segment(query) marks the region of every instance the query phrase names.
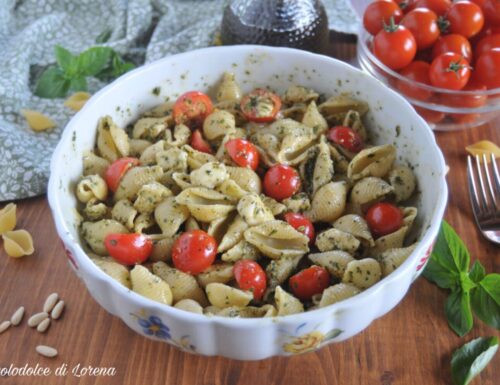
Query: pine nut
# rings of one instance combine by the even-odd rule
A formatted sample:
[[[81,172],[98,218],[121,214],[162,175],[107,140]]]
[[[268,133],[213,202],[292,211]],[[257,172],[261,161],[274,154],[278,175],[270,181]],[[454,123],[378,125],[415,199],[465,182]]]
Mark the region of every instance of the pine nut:
[[[46,318],[38,324],[37,329],[38,332],[43,333],[49,328],[51,320],[49,319],[51,318]]]
[[[59,298],[58,294],[56,293],[51,293],[47,298],[43,306],[43,311],[49,314],[57,302]]]
[[[7,320],[0,323],[0,334],[7,330],[11,325],[11,322]]]
[[[12,316],[10,321],[13,326],[16,326],[20,324],[23,318],[25,310],[23,306],[21,306],[16,310]]]
[[[45,319],[49,316],[48,313],[44,312],[40,312],[35,314],[28,319],[28,326],[32,327],[36,327],[37,326]]]
[[[52,319],[56,320],[59,319],[63,311],[65,306],[65,302],[62,300],[60,300],[54,307],[51,313],[51,315]]]
[[[38,345],[36,348],[36,350],[40,355],[51,358],[57,356],[58,353],[56,349],[52,347],[43,345]]]

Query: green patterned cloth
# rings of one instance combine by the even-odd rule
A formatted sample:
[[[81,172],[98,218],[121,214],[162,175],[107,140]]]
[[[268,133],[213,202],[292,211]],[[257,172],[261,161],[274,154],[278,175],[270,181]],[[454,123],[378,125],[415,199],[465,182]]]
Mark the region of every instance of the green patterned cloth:
[[[95,45],[96,38],[103,33],[111,33],[110,38],[106,44],[139,65],[172,54],[210,45],[221,20],[222,10],[226,0],[31,0],[0,0],[0,128],[0,201],[11,200],[35,196],[45,193],[49,174],[50,157],[64,127],[74,112],[63,106],[63,99],[43,99],[33,95],[33,81],[44,67],[54,62],[54,45],[59,44],[76,54]],[[332,29],[352,33],[356,27],[356,18],[348,4],[348,0],[324,0]],[[21,108],[39,111],[47,115],[57,123],[57,128],[45,132],[33,133],[20,113]],[[89,92],[95,92],[104,85],[98,81],[89,81]]]

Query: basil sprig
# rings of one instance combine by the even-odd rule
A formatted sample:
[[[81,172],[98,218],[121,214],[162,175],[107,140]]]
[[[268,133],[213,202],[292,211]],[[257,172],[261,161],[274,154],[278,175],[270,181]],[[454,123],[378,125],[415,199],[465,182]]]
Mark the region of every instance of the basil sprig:
[[[129,62],[125,62],[116,51],[108,47],[94,47],[90,48],[78,55],[74,55],[66,49],[56,44],[55,49],[56,64],[49,67],[42,73],[35,87],[35,95],[45,98],[54,98],[65,97],[70,90],[75,91],[87,91],[87,77],[96,77],[107,82],[134,68],[134,64]]]
[[[459,336],[463,336],[473,328],[473,313],[485,323],[500,330],[500,274],[486,274],[483,266],[477,259],[470,270],[470,254],[463,242],[454,230],[447,222],[443,220],[438,237],[427,266],[423,274],[429,280],[435,283],[440,287],[451,291],[445,305],[445,311],[450,328]]]

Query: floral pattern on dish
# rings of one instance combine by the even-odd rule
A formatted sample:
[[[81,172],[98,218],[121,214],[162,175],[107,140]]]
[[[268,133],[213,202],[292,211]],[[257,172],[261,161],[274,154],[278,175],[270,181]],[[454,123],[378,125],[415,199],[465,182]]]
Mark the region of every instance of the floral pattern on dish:
[[[335,328],[325,334],[318,330],[316,330],[320,325],[316,326],[311,332],[301,334],[301,329],[306,326],[306,322],[298,326],[293,335],[284,335],[288,342],[284,343],[282,347],[285,353],[298,354],[310,352],[319,348],[326,342],[335,338],[341,334],[343,330]]]

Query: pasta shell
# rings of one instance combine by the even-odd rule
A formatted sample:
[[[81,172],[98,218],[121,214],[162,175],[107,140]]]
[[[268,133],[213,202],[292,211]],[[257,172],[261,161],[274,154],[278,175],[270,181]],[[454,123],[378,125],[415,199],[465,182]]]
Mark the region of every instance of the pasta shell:
[[[320,134],[325,132],[328,128],[328,124],[325,118],[321,114],[318,109],[315,101],[311,101],[307,107],[307,108],[302,119],[302,123],[309,127],[313,128],[315,134]]]
[[[78,184],[76,190],[76,194],[79,201],[83,203],[87,203],[90,199],[95,199],[103,201],[107,198],[108,193],[108,189],[106,181],[102,177],[98,175],[88,175],[83,178]]]
[[[165,130],[165,147],[167,148],[176,147],[180,147],[188,144],[191,136],[191,130],[185,124],[180,124],[175,126],[172,139],[172,130]]]
[[[391,168],[396,157],[396,148],[392,145],[388,144],[386,145],[382,145],[361,150],[351,161],[348,166],[347,175],[350,179],[355,180],[370,176],[382,178],[388,173]]]
[[[30,128],[34,131],[39,132],[47,130],[56,126],[56,123],[51,119],[45,115],[37,111],[24,109],[21,112],[28,124]]]
[[[138,213],[132,204],[127,199],[123,199],[116,202],[111,211],[112,218],[117,221],[121,223],[125,226],[130,230],[133,230],[134,226],[134,221]]]
[[[152,144],[151,142],[143,139],[131,139],[129,140],[130,146],[129,155],[133,157],[135,157],[139,158],[145,150],[147,148],[151,146]]]
[[[139,159],[140,159],[140,164],[143,165],[152,165],[158,162],[157,157],[157,155],[163,153],[165,150],[165,142],[164,140],[160,140],[155,143],[144,149]],[[161,165],[159,166],[163,166],[165,165]]]
[[[27,255],[33,254],[34,250],[33,241],[30,233],[25,230],[15,230],[11,231],[7,231],[2,234],[2,240],[3,238],[5,252],[11,257],[18,258]]]
[[[192,187],[190,175],[186,173],[175,172],[172,174],[172,178],[175,183],[179,188],[183,190]]]
[[[375,257],[379,255],[383,252],[390,249],[397,248],[402,248],[406,234],[408,230],[408,226],[403,226],[398,230],[392,233],[388,234],[376,239],[374,247],[369,250],[369,255]]]
[[[161,117],[165,117],[169,115],[171,113],[173,105],[173,102],[166,102],[160,104],[149,110],[143,113],[144,118],[145,117],[154,117],[158,118]]]
[[[109,257],[101,257],[99,258],[91,258],[94,263],[104,272],[111,277],[126,287],[130,289],[131,287],[130,274],[128,269],[124,266],[118,263]]]
[[[277,316],[282,316],[294,314],[299,313],[304,311],[304,307],[300,300],[299,300],[292,295],[283,290],[280,286],[277,286],[275,292],[275,297],[274,297],[276,305],[277,311]]]
[[[321,298],[318,304],[320,308],[339,302],[354,296],[360,293],[362,291],[354,285],[347,283],[340,283],[329,287],[322,292]]]
[[[346,269],[348,263],[355,259],[348,253],[344,251],[340,250],[333,250],[325,252],[309,254],[308,258],[315,264],[323,267],[327,269],[332,276],[341,279],[343,276]]]
[[[188,160],[187,158],[188,165],[192,170],[196,169],[207,163],[212,162],[217,162],[217,158],[210,154],[198,151],[194,149],[189,145],[185,145],[181,147],[188,155]]]
[[[310,219],[314,222],[330,222],[335,220],[341,216],[345,209],[347,192],[347,184],[344,182],[331,182],[318,189],[318,191],[314,194],[311,205],[311,209],[309,212]]]
[[[107,160],[96,155],[92,152],[88,151],[83,154],[83,176],[92,175],[99,175],[102,177],[104,177],[106,171],[110,164]]]
[[[240,215],[236,215],[228,227],[223,236],[218,246],[218,253],[226,251],[233,247],[239,242],[243,239],[243,235],[244,231],[248,228],[248,225]]]
[[[397,248],[389,249],[381,253],[377,258],[381,266],[382,274],[384,277],[388,275],[398,268],[411,254],[416,248],[416,243],[410,246],[405,248]]]
[[[316,137],[313,135],[301,135],[291,134],[284,137],[281,142],[280,149],[276,157],[277,162],[282,164],[295,165],[299,164],[302,161],[307,158],[308,154],[313,151],[316,144]]]
[[[176,197],[171,196],[167,198],[155,208],[154,214],[155,220],[165,236],[173,236],[178,230],[181,225],[189,218],[190,214],[189,209],[184,205],[180,204],[176,201]]]
[[[213,189],[222,183],[230,177],[226,169],[225,165],[219,162],[211,162],[205,164],[199,168],[191,172],[190,177],[192,185],[205,187],[211,189]]]
[[[289,118],[298,121],[302,121],[307,108],[307,105],[303,103],[296,103],[298,104],[293,104],[292,106],[285,108],[283,108],[280,112],[283,118]]]
[[[320,188],[331,181],[334,173],[334,165],[330,156],[330,152],[324,136],[321,136],[321,138],[314,155],[310,156],[301,166],[301,172],[305,186],[304,187],[307,192],[312,195]]]
[[[85,104],[91,96],[91,94],[87,92],[76,92],[71,95],[65,100],[64,105],[65,106],[75,111],[79,111]]]
[[[209,283],[205,289],[208,299],[212,305],[220,308],[224,308],[233,306],[240,307],[245,307],[253,299],[253,295],[251,292],[238,289],[232,287],[221,283]]]
[[[105,116],[99,120],[97,131],[97,147],[102,157],[113,163],[117,158],[128,156],[130,148],[129,139],[125,131],[115,124],[110,116]]]
[[[252,318],[273,317],[277,315],[277,311],[275,307],[269,304],[267,304],[260,307],[249,306],[243,307],[238,307],[234,306],[225,308],[217,312],[216,315],[225,317],[229,317],[233,318],[237,317],[244,318]]]
[[[288,258],[282,258],[273,260],[267,265],[266,269],[266,273],[268,284],[267,288],[268,292],[273,291],[277,286],[282,284],[290,277],[292,273],[297,267],[302,257],[303,256],[299,256]],[[266,292],[266,298],[268,295]]]
[[[153,239],[153,248],[151,254],[149,258],[152,261],[162,261],[166,262],[171,260],[171,254],[174,242],[175,242],[176,238],[169,236],[165,236],[162,234],[157,238],[152,235],[149,236]]]
[[[366,177],[361,179],[354,185],[350,194],[350,201],[355,204],[359,205],[363,205],[370,204],[385,197],[394,191],[393,187],[382,179],[375,177]]]
[[[354,131],[360,136],[363,141],[366,141],[368,136],[365,128],[361,119],[361,116],[359,112],[355,110],[351,110],[349,111],[348,111],[345,117],[342,125],[350,128]]]
[[[500,157],[500,148],[494,143],[490,141],[486,140],[482,140],[471,145],[466,146],[465,150],[473,156],[479,156],[481,163],[483,160],[483,155],[487,156],[486,157],[486,162],[490,164],[491,158],[492,153],[496,159]]]
[[[242,240],[228,250],[221,256],[221,260],[227,262],[235,262],[241,259],[257,260],[260,256],[259,250],[255,246],[244,240]]]
[[[223,137],[236,131],[236,124],[234,115],[227,111],[223,110],[216,110],[207,116],[203,123],[203,132],[206,139],[211,140],[215,140]]]
[[[163,171],[161,167],[157,166],[136,166],[138,167],[133,167],[127,171],[120,181],[119,185],[114,195],[115,201],[122,199],[134,200],[143,185],[158,181],[163,176]]]
[[[154,301],[168,305],[172,304],[173,297],[172,292],[168,284],[160,278],[149,271],[148,269],[141,265],[135,265],[135,267],[131,270],[130,275],[132,286],[132,290],[137,293]]]
[[[283,200],[282,202],[290,212],[298,213],[310,210],[311,206],[311,203],[306,193],[298,193],[289,198]]]
[[[400,207],[403,213],[403,221],[404,225],[410,229],[412,226],[415,220],[418,213],[418,209],[414,207]]]
[[[224,263],[215,263],[205,270],[197,275],[197,280],[201,287],[205,288],[208,284],[213,283],[227,283],[234,279],[233,266],[232,264]]]
[[[340,153],[338,149],[334,146],[330,144],[328,144],[331,156],[334,161],[334,165],[336,172],[342,173],[346,173],[349,165],[349,163],[346,157]]]
[[[231,179],[227,179],[218,186],[217,186],[216,190],[220,192],[225,195],[226,195],[238,200],[248,193],[249,192],[245,190],[240,187],[235,181]]]
[[[348,214],[339,218],[333,223],[333,227],[344,232],[350,233],[359,239],[368,246],[374,246],[374,240],[372,236],[368,226],[364,218],[359,215],[353,214]]]
[[[331,228],[317,235],[315,243],[320,251],[328,251],[337,249],[345,251],[352,254],[358,249],[360,245],[360,241],[351,234],[334,228]]]
[[[216,100],[219,102],[239,102],[241,99],[242,93],[240,88],[237,82],[236,82],[234,73],[228,72],[224,72],[222,80],[217,90],[216,95]]]
[[[194,313],[199,314],[203,314],[203,307],[193,299],[183,299],[179,301],[174,305],[175,308]]]
[[[344,116],[350,111],[353,110],[357,111],[360,115],[364,115],[369,109],[368,105],[365,101],[356,100],[346,95],[337,95],[329,98],[323,103],[318,106],[318,108],[322,115],[327,117],[327,121],[329,117],[335,117],[341,121],[342,121]]]
[[[134,207],[139,213],[149,214],[153,212],[158,204],[168,197],[173,195],[171,190],[166,187],[160,183],[156,182],[152,182],[144,185],[139,189],[136,200],[134,202]]]
[[[415,190],[416,186],[416,180],[415,176],[413,172],[409,167],[405,166],[396,166],[389,172],[388,177],[390,183],[393,188],[394,193],[396,202],[404,201],[410,198]]]
[[[94,199],[89,200],[86,205],[83,211],[86,218],[92,221],[96,221],[107,218],[109,213],[109,209],[104,203],[97,200],[98,199],[92,198]]]
[[[254,226],[264,222],[270,221],[274,219],[274,217],[270,209],[266,207],[258,195],[254,193],[252,193],[244,196],[240,199],[237,205],[237,209],[239,214],[249,226]]]
[[[306,103],[317,100],[320,95],[313,90],[302,86],[296,85],[291,85],[286,91],[284,95],[283,94],[283,99],[284,103],[290,104],[299,103]]]
[[[217,219],[211,222],[210,223],[206,231],[210,235],[216,240],[217,244],[221,244],[220,243],[223,237],[226,233],[233,220],[237,214],[233,212],[228,215],[228,216]]]
[[[365,289],[372,286],[380,280],[381,276],[381,268],[379,263],[374,259],[370,258],[366,258],[361,260],[354,260],[348,263],[342,279],[342,283],[350,283],[361,289]]]
[[[4,208],[0,210],[0,235],[6,232],[14,229],[16,225],[16,210],[17,206],[13,203],[8,203]]]
[[[167,127],[167,125],[164,118],[143,117],[145,118],[138,119],[134,125],[132,132],[132,137],[135,139],[145,139],[150,141],[154,141],[160,134],[164,132]]]
[[[142,233],[147,229],[151,228],[152,227],[156,224],[151,213],[139,213],[141,214],[137,215],[134,221],[133,231],[137,233]]]
[[[289,258],[303,255],[309,251],[308,245],[309,238],[295,229],[287,223],[279,220],[273,220],[247,229],[244,233],[244,238],[262,252],[266,256],[273,259],[284,258]]]
[[[260,194],[260,198],[264,204],[271,212],[273,216],[277,216],[283,213],[287,210],[287,208],[284,204],[280,203],[274,199],[264,194]]]
[[[227,216],[231,211],[235,209],[232,198],[213,190],[202,187],[191,187],[184,190],[174,198],[178,204],[187,206],[192,216],[196,219],[202,222],[209,222]]]
[[[230,167],[226,167],[229,174],[230,179],[234,180],[242,189],[248,192],[260,194],[262,191],[262,186],[260,177],[252,170],[248,168],[236,167]]]
[[[87,243],[93,251],[99,255],[107,255],[107,250],[104,244],[104,240],[107,235],[113,233],[127,233],[129,232],[126,227],[119,222],[115,220],[111,219],[104,219],[97,222],[82,222],[81,233],[83,238]]]
[[[192,217],[190,217],[186,220],[185,225],[185,230],[187,231],[191,230],[200,229],[200,226],[198,222]]]

